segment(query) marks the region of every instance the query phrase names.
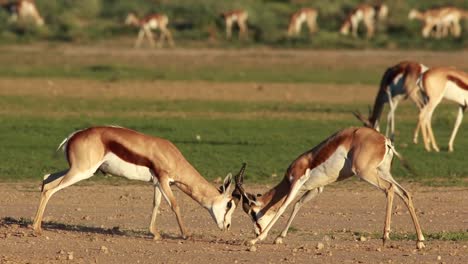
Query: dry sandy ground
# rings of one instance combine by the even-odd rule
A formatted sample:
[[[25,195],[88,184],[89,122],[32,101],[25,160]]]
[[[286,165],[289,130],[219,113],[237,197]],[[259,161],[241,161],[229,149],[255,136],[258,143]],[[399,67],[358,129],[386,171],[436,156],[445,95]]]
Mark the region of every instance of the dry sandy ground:
[[[293,224],[293,230],[282,245],[273,245],[272,241],[286,222],[286,217],[282,217],[266,241],[259,244],[256,252],[250,252],[243,242],[253,237],[252,224],[242,210],[237,210],[233,218],[233,228],[226,232],[219,231],[207,212],[183,193],[175,192],[181,204],[183,217],[193,236],[188,240],[180,239],[175,217],[166,204],[163,204],[157,221],[163,236],[163,241],[153,241],[147,232],[152,202],[152,188],[147,185],[116,185],[89,182],[68,188],[56,194],[50,201],[46,214],[43,235],[37,237],[32,234],[30,227],[23,223],[32,219],[39,200],[39,183],[0,183],[0,263],[46,263],[50,262],[109,263],[276,263],[280,261],[290,263],[320,262],[327,263],[468,263],[468,241],[459,242],[435,240],[427,241],[425,250],[415,251],[415,241],[409,240],[392,241],[383,249],[381,240],[365,235],[364,241],[353,232],[377,234],[383,229],[385,195],[362,182],[348,181],[326,188],[323,194],[304,206]],[[443,232],[467,232],[468,218],[468,190],[456,187],[444,188],[425,187],[413,184],[404,184],[413,192],[416,207],[424,232],[428,234]],[[395,233],[414,234],[412,223],[404,205],[397,199],[395,204],[392,227]],[[259,191],[266,190],[267,186],[257,186],[249,190]],[[324,249],[316,249],[318,243],[323,243]]]

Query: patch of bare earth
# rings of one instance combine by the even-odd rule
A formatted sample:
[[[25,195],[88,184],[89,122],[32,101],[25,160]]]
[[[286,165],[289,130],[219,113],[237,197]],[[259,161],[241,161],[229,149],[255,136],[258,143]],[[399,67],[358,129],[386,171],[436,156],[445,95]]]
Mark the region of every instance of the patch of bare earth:
[[[39,201],[39,183],[0,183],[0,263],[13,263],[75,262],[82,263],[162,263],[276,263],[280,262],[297,263],[323,262],[332,263],[467,263],[468,241],[452,241],[432,240],[426,241],[426,249],[419,251],[415,250],[415,241],[409,240],[390,241],[387,247],[383,247],[381,240],[365,235],[367,233],[380,233],[383,228],[385,205],[385,194],[362,182],[347,181],[325,189],[324,193],[303,207],[293,223],[293,228],[282,245],[273,245],[272,242],[286,222],[289,212],[285,213],[266,240],[258,244],[256,252],[250,252],[248,247],[243,245],[244,241],[253,238],[252,223],[239,207],[234,215],[231,230],[226,232],[219,231],[206,210],[201,207],[181,192],[175,192],[180,202],[183,218],[193,237],[187,240],[181,240],[173,212],[163,202],[157,222],[164,238],[160,241],[153,241],[147,231],[152,203],[152,188],[148,185],[114,185],[89,182],[63,190],[52,197],[45,214],[44,233],[40,236],[34,236],[29,225]],[[468,221],[468,189],[452,187],[436,188],[405,184],[412,193],[424,233],[455,232],[466,232]],[[415,234],[410,217],[402,203],[396,198],[391,231],[398,234]],[[259,191],[266,190],[268,186],[257,186],[248,190]],[[356,233],[364,234],[364,240]]]

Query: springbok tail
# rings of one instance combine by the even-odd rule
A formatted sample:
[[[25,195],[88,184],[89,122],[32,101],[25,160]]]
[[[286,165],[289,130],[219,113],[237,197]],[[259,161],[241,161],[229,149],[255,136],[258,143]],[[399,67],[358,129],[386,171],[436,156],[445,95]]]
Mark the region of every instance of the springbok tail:
[[[57,151],[59,151],[61,149],[65,151],[67,146],[67,144],[71,137],[72,137],[77,133],[83,130],[79,130],[77,131],[76,131],[72,133],[61,142],[56,150]]]
[[[387,145],[389,148],[393,153],[400,161],[404,168],[413,175],[416,176],[417,174],[415,170],[410,165],[407,161],[408,160],[404,159],[402,155],[396,151],[396,150],[393,144],[390,140],[387,140]]]

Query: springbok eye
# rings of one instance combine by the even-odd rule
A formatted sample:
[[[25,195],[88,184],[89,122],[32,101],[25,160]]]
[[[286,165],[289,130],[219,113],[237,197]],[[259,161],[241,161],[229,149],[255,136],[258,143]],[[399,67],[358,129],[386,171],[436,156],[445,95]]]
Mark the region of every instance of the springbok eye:
[[[227,210],[230,210],[232,207],[232,200],[230,200],[227,204]]]

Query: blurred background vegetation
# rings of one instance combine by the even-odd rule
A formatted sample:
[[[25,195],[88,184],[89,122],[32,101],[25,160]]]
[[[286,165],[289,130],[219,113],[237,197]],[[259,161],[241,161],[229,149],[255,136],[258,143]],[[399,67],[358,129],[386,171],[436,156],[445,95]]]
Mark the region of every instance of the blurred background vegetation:
[[[424,9],[450,5],[468,9],[468,0],[403,0],[381,1],[342,0],[312,1],[308,0],[36,0],[39,11],[45,20],[46,26],[41,28],[25,25],[8,23],[8,13],[4,10],[0,10],[0,43],[8,43],[44,41],[88,42],[123,37],[134,37],[137,30],[123,24],[127,12],[133,11],[142,16],[156,12],[166,13],[170,19],[170,25],[178,46],[189,46],[197,43],[209,46],[241,46],[264,45],[276,47],[325,48],[391,48],[459,49],[468,47],[468,22],[465,18],[462,24],[464,31],[461,38],[433,39],[424,39],[420,36],[421,22],[408,20],[407,16],[411,8]],[[349,11],[362,2],[373,4],[383,2],[389,6],[390,12],[388,20],[378,28],[378,33],[373,40],[359,39],[338,35],[339,27]],[[284,38],[290,15],[301,7],[311,7],[319,10],[318,24],[321,30],[314,36],[307,36],[305,28],[301,38],[291,39]],[[250,40],[246,42],[237,41],[227,42],[224,36],[224,24],[220,16],[220,12],[240,8],[246,9],[249,13]],[[365,31],[363,26],[360,35],[364,36]]]

